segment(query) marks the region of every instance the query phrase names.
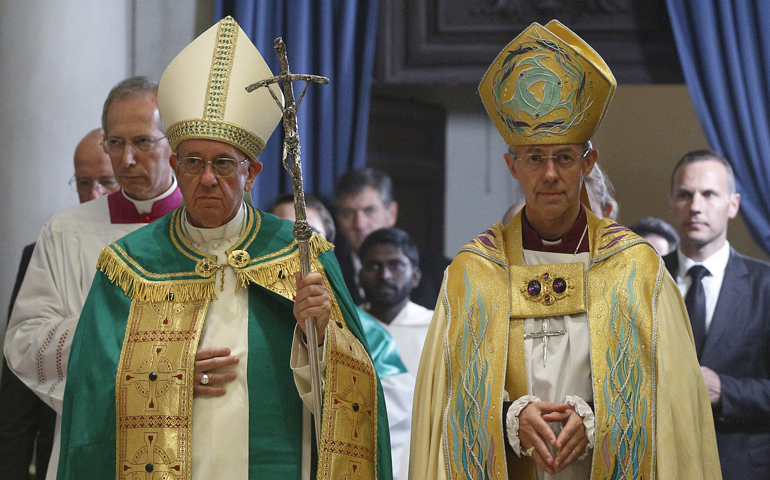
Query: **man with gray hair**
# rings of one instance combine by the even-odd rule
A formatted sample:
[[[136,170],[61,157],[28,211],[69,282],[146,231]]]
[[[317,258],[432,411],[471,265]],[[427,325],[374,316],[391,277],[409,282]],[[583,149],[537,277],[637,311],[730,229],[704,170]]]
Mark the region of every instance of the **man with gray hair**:
[[[509,478],[535,480],[594,480],[612,478],[719,478],[713,429],[705,387],[695,357],[680,294],[652,248],[622,225],[593,214],[581,205],[583,177],[590,177],[599,155],[589,144],[613,95],[616,83],[606,63],[577,35],[555,19],[544,26],[533,23],[500,51],[477,89],[489,115],[509,149],[503,156],[512,177],[518,180],[525,195],[525,208],[504,226],[498,222],[465,245],[445,273],[441,301],[437,303],[420,361],[415,393],[410,466],[411,479]],[[479,210],[487,206],[478,198]]]
[[[120,187],[114,175],[110,157],[101,145],[104,138],[104,131],[101,127],[89,132],[77,145],[74,156],[74,162],[75,172],[69,183],[78,195],[80,204],[117,191]]]
[[[614,188],[607,174],[602,170],[597,161],[591,173],[585,177],[585,183],[591,209],[594,214],[601,218],[608,218],[617,221],[619,216],[619,207],[617,202],[614,197]]]
[[[181,204],[181,196],[169,163],[171,152],[157,106],[157,84],[145,77],[133,77],[121,82],[113,88],[105,102],[102,119],[104,133],[103,150],[109,155],[120,190],[106,196],[58,212],[46,223],[39,237],[12,313],[5,341],[5,354],[9,368],[42,399],[60,414],[67,375],[67,368],[72,337],[89,290],[100,251],[112,242],[171,211]],[[58,461],[61,419],[59,415],[47,478],[55,478]]]
[[[343,285],[331,245],[315,234],[308,242],[313,271],[301,277],[299,246],[292,233],[293,223],[259,211],[244,200],[263,167],[257,158],[281,117],[281,91],[274,85],[247,93],[247,82],[273,77],[269,67],[237,23],[227,16],[188,45],[164,71],[158,91],[158,105],[167,124],[168,142],[175,153],[169,158],[184,198],[184,206],[111,244],[100,253],[96,275],[73,338],[64,403],[59,479],[124,478],[226,479],[230,480],[283,479],[391,478],[387,417],[383,397],[353,305]],[[321,408],[313,407],[310,390],[310,361],[319,366]],[[314,317],[319,349],[317,354],[306,346],[313,340],[304,321]]]
[[[591,211],[601,218],[605,217],[617,221],[619,216],[619,207],[617,202],[614,197],[614,188],[607,175],[599,166],[597,161],[591,173],[585,177],[585,184]],[[507,225],[510,220],[524,207],[525,203],[524,197],[519,186],[515,196],[515,200],[504,215],[502,221],[503,225]]]

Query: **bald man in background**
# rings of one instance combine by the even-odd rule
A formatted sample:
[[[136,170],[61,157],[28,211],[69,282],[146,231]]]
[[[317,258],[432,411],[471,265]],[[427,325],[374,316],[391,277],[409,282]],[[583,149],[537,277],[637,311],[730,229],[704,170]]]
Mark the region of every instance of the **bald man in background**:
[[[78,194],[80,203],[84,203],[120,189],[115,177],[109,155],[103,150],[102,141],[104,137],[104,132],[102,128],[98,128],[89,132],[80,142],[76,148],[74,158],[75,173],[69,184],[75,189]]]
[[[56,416],[55,411],[38,398],[3,362],[2,380],[0,380],[0,471],[7,480],[28,480],[30,476],[30,467],[36,446],[35,467],[35,478],[41,480],[45,478],[52,446]],[[115,178],[109,156],[103,150],[101,144],[103,137],[103,130],[98,128],[89,132],[77,145],[74,156],[74,165],[75,173],[69,183],[79,196],[79,202],[84,203],[115,191],[119,188]],[[8,311],[9,318],[36,243],[32,243],[24,248]]]
[[[4,352],[10,369],[42,399],[56,410],[60,410],[66,382],[70,345],[81,311],[95,274],[95,268],[101,249],[127,234],[163,216],[180,205],[182,197],[169,163],[171,152],[157,105],[157,83],[146,77],[139,76],[123,80],[112,89],[105,100],[102,115],[104,134],[103,149],[109,156],[120,189],[89,202],[68,208],[54,214],[41,231],[10,318],[4,345]],[[58,464],[59,416],[47,476],[53,479]]]

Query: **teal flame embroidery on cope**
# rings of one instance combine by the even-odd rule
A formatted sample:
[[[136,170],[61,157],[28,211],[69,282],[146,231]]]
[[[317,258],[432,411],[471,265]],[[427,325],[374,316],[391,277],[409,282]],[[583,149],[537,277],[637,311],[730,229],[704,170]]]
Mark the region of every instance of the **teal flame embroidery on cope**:
[[[591,104],[586,85],[586,75],[579,66],[576,59],[569,52],[553,41],[534,34],[514,50],[510,51],[503,60],[500,69],[495,72],[493,80],[493,99],[495,108],[500,118],[512,133],[535,140],[548,135],[566,134],[571,127],[579,124]],[[561,110],[564,115],[541,122],[537,120]],[[543,61],[554,62],[563,70],[563,75],[546,65]],[[521,118],[523,112],[531,118],[530,123]],[[542,100],[537,100],[535,91],[542,92]],[[515,79],[509,78],[515,69],[519,71]]]
[[[485,357],[487,335],[491,322],[491,313],[486,306],[482,295],[483,285],[474,291],[466,270],[465,277],[465,296],[462,307],[457,316],[462,336],[455,341],[460,342],[459,357],[455,366],[459,370],[460,380],[454,395],[456,399],[455,406],[448,417],[449,426],[454,439],[452,455],[462,469],[462,478],[478,480],[488,480],[493,469],[494,444],[488,429],[486,418],[491,406],[491,395],[487,388],[487,378],[491,373],[491,368]]]
[[[611,290],[610,314],[604,331],[609,331],[612,338],[608,339],[609,348],[606,355],[609,372],[603,380],[603,396],[607,411],[601,425],[607,425],[610,429],[609,434],[605,435],[600,448],[606,472],[610,473],[609,480],[638,478],[648,445],[649,436],[645,420],[649,409],[648,401],[643,392],[648,381],[641,356],[642,354],[639,327],[644,320],[641,310],[641,299],[636,298],[633,287],[637,265],[633,263],[625,285],[614,285]]]

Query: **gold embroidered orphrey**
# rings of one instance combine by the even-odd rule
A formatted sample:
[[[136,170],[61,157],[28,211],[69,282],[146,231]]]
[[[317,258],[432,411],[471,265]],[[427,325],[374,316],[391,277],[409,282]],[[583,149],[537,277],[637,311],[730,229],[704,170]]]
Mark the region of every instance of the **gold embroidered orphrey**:
[[[149,302],[134,300],[131,308],[126,340],[121,356],[117,386],[118,416],[118,478],[133,478],[129,475],[136,472],[171,472],[174,478],[190,478],[192,410],[192,395],[195,352],[208,305],[208,299],[187,303],[175,302]],[[319,478],[330,479],[342,478],[346,472],[353,470],[362,478],[376,478],[377,386],[373,365],[362,345],[347,327],[335,299],[327,335],[327,363],[323,415],[323,425],[318,466]],[[292,281],[293,275],[275,279],[274,285],[262,285],[283,296],[294,296],[297,286],[287,290],[287,280]],[[314,270],[319,271],[321,266],[314,261]]]
[[[190,478],[192,413],[193,392],[191,386],[194,373],[194,361],[199,338],[209,301],[204,299],[193,302],[148,302],[134,300],[131,305],[123,351],[121,355],[116,386],[118,424],[117,459],[117,478],[136,478],[136,474],[156,474],[157,478]]]
[[[448,396],[444,412],[442,437],[449,478],[535,479],[535,466],[531,458],[521,458],[505,453],[505,436],[499,414],[504,390],[513,399],[529,393],[525,364],[523,323],[508,319],[548,316],[532,312],[547,308],[542,303],[526,301],[517,289],[524,280],[534,278],[531,273],[522,273],[521,217],[519,213],[505,228],[498,223],[463,248],[446,273],[446,289],[442,298],[448,315],[445,335]],[[587,212],[592,265],[585,275],[590,295],[575,292],[565,302],[577,297],[587,299],[584,306],[591,334],[590,356],[596,418],[596,440],[592,463],[592,479],[619,478],[655,478],[655,421],[657,330],[654,308],[660,287],[662,263],[651,248],[638,248],[631,252],[622,252],[644,241],[624,227]],[[506,296],[511,298],[511,311],[503,309]]]

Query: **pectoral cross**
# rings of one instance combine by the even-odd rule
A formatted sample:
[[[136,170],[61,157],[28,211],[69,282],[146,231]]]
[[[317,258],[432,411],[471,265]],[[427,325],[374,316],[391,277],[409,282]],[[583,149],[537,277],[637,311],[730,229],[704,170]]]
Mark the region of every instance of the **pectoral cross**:
[[[548,329],[549,318],[542,318],[542,327],[540,331],[531,333],[524,334],[524,339],[533,338],[543,338],[543,362],[545,368],[547,359],[547,350],[548,338],[554,336],[560,336],[566,334],[566,330],[562,329],[563,330],[552,331]]]

